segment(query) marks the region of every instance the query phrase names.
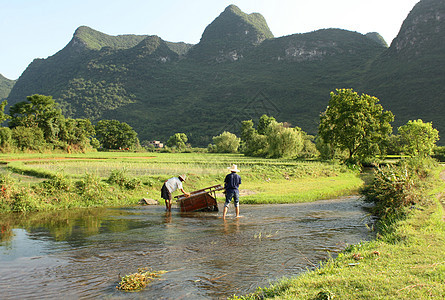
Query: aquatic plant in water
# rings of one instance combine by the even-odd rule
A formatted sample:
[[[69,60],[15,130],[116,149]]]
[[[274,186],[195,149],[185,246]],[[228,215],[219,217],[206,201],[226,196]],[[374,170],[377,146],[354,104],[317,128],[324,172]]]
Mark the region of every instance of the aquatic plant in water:
[[[138,291],[146,287],[147,284],[151,282],[160,275],[166,273],[166,271],[147,271],[141,267],[138,272],[122,277],[120,282],[116,288],[120,290],[127,291]]]

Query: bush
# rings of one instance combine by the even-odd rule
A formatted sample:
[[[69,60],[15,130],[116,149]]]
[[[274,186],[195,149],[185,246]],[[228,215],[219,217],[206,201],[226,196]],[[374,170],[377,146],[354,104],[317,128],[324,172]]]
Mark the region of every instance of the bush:
[[[80,181],[76,182],[76,187],[79,195],[81,196],[82,200],[87,206],[97,204],[103,203],[104,199],[105,185],[101,181],[99,176],[90,173],[86,173]]]
[[[40,128],[36,127],[27,127],[19,126],[12,129],[12,139],[18,149],[23,150],[35,150],[40,151],[44,149],[46,145],[43,132]]]
[[[362,189],[361,193],[366,197],[366,201],[375,204],[374,211],[378,216],[385,218],[402,217],[406,212],[406,208],[418,204],[423,204],[425,187],[428,185],[428,179],[431,175],[429,171],[431,166],[435,164],[432,159],[425,158],[421,159],[408,159],[403,161],[398,165],[379,166],[375,169],[373,183]]]
[[[69,178],[63,174],[59,173],[57,173],[54,177],[41,183],[41,185],[47,194],[51,194],[59,192],[59,191],[68,192],[71,190],[72,186],[71,182]]]
[[[223,153],[237,153],[240,145],[240,140],[242,140],[235,135],[235,134],[225,131],[221,134],[213,137],[213,141],[215,145],[215,149],[216,148],[214,152]]]
[[[129,189],[133,190],[142,185],[142,181],[140,179],[136,178],[130,178],[126,175],[125,170],[113,170],[110,175],[110,176],[107,180],[108,183],[112,184],[116,184],[123,188]]]
[[[11,129],[7,127],[0,127],[0,148],[4,149],[5,148],[9,148],[11,143],[12,137]]]

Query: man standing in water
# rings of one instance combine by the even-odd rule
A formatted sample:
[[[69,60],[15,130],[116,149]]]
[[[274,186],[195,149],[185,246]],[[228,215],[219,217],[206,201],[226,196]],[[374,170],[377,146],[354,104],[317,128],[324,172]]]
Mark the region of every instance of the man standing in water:
[[[225,221],[225,217],[228,210],[228,207],[233,197],[235,209],[237,219],[239,216],[239,192],[238,188],[241,183],[241,178],[237,173],[241,171],[237,168],[237,165],[233,164],[232,166],[228,168],[231,173],[226,176],[224,182],[225,191],[226,195],[226,200],[224,205],[223,218]]]
[[[164,183],[161,189],[161,198],[165,199],[166,209],[167,211],[171,211],[171,209],[172,193],[178,189],[180,189],[187,197],[191,195],[188,193],[183,189],[182,182],[186,180],[186,175],[181,175],[177,177],[173,177],[164,182]]]

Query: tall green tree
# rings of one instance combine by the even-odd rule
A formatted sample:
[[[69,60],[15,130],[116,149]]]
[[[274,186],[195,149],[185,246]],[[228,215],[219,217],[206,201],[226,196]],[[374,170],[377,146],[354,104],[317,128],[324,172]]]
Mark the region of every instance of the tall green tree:
[[[170,137],[167,141],[166,145],[170,147],[174,147],[179,150],[181,151],[185,149],[187,145],[188,138],[186,134],[184,133],[176,133]]]
[[[42,129],[38,127],[33,127],[17,126],[11,130],[12,139],[15,147],[21,150],[34,150],[39,151],[45,149],[47,146]]]
[[[133,148],[139,146],[139,141],[136,133],[131,126],[124,122],[120,122],[117,120],[100,120],[95,127],[96,136],[97,140],[101,143],[102,147],[106,149],[120,149]]]
[[[427,156],[433,154],[433,150],[436,144],[439,139],[439,134],[438,130],[434,129],[431,122],[424,123],[421,119],[417,119],[419,120],[409,121],[404,125],[398,128],[398,134],[399,132],[403,152],[413,157],[416,156]]]
[[[64,122],[64,117],[56,102],[51,96],[47,96],[35,94],[27,97],[27,102],[20,102],[14,105],[10,109],[11,119],[8,127],[13,128],[21,126],[26,127],[37,127],[41,129],[44,135],[46,142],[51,143],[58,140],[58,135],[60,131],[60,128]]]
[[[265,135],[267,130],[268,130],[269,124],[270,124],[277,121],[276,120],[275,118],[271,116],[267,116],[266,113],[259,118],[257,129],[258,134]]]
[[[326,110],[321,116],[319,128],[319,134],[325,143],[331,145],[333,149],[346,150],[348,153],[348,160],[355,159],[361,159],[374,156],[381,152],[382,142],[392,131],[391,123],[394,119],[394,115],[389,111],[384,111],[377,98],[365,94],[359,95],[351,89],[337,89],[336,92],[331,92],[330,97],[329,104]]]
[[[241,132],[241,139],[242,143],[241,147],[244,154],[250,156],[265,156],[265,151],[268,147],[267,140],[266,136],[259,134],[257,130],[254,128],[254,124],[252,120],[242,121]]]
[[[7,104],[7,100],[4,100],[0,105],[0,125],[5,121],[10,118],[10,116],[4,113],[5,108]]]
[[[238,152],[238,149],[240,145],[240,138],[238,138],[235,134],[225,131],[223,133],[217,136],[213,137],[213,144],[214,142],[216,148],[216,152],[221,153],[234,153]]]
[[[282,123],[279,123],[273,120],[268,126],[266,131],[266,135],[268,143],[268,147],[266,151],[266,156],[271,157],[277,158],[288,157],[292,157],[296,156],[300,153],[303,148],[303,136],[301,132],[298,128],[285,127]]]
[[[83,149],[90,147],[90,141],[95,135],[95,129],[90,120],[88,119],[74,119],[68,118],[63,125],[60,132],[59,136],[61,141],[65,142],[69,145],[76,145]]]

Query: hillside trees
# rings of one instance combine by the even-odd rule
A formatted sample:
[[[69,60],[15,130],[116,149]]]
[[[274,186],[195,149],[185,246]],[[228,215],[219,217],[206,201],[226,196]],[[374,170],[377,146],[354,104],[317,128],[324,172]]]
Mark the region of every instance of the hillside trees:
[[[348,161],[361,160],[371,157],[382,152],[382,143],[389,135],[392,131],[391,123],[394,119],[394,115],[388,111],[384,111],[377,98],[365,94],[359,95],[351,89],[337,89],[336,92],[331,92],[330,97],[329,104],[326,110],[320,118],[319,135],[323,141],[329,145],[334,150],[347,151]]]

